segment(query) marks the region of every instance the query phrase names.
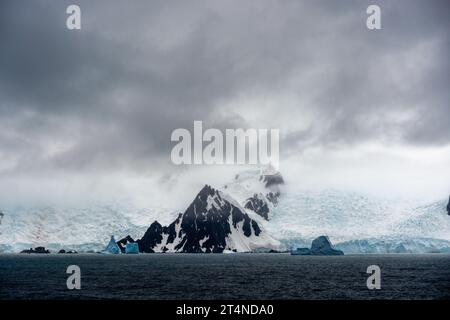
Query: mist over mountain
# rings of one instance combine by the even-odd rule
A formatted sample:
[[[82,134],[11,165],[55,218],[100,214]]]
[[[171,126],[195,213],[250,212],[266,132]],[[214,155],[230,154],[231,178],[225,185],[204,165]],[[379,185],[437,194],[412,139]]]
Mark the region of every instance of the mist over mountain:
[[[450,218],[447,212],[447,200],[424,203],[420,201],[394,201],[352,192],[334,190],[310,191],[293,191],[282,176],[269,167],[240,171],[227,183],[219,187],[205,186],[187,202],[185,208],[177,211],[170,207],[170,202],[165,206],[140,208],[129,204],[94,205],[89,207],[32,207],[0,208],[0,252],[14,252],[42,245],[54,250],[62,248],[80,251],[101,251],[112,234],[119,240],[128,236],[138,241],[141,252],[196,252],[251,251],[261,249],[273,249],[282,250],[297,246],[309,247],[313,239],[323,235],[328,236],[335,245],[346,253],[395,252],[425,252],[444,251],[450,248]],[[172,192],[167,198],[178,196]]]

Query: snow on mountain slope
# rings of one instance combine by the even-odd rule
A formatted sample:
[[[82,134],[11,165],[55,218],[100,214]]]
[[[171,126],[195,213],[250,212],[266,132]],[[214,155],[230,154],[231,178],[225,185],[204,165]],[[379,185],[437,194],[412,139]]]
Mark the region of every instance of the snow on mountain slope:
[[[275,170],[270,166],[249,170],[245,170],[238,173],[231,182],[224,185],[224,190],[240,203],[248,211],[253,212],[269,221],[270,219],[273,208],[278,205],[278,200],[282,192],[282,186],[284,182],[283,178],[280,173]]]

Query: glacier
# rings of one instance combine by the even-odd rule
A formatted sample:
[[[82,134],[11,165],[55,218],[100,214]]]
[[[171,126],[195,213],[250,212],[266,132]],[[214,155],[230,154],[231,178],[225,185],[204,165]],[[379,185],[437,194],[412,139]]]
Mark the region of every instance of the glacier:
[[[277,203],[269,203],[269,221],[260,221],[264,228],[288,250],[300,247],[309,247],[314,238],[323,235],[327,235],[337,248],[347,253],[411,253],[450,252],[450,217],[446,211],[447,199],[426,203],[416,200],[397,199],[397,200],[379,198],[360,193],[328,189],[313,191],[298,191],[279,185],[276,190],[280,193]],[[243,201],[256,192],[263,193],[265,189],[260,178],[262,170],[248,170],[236,176],[234,180],[225,186],[227,191],[234,197]]]
[[[22,206],[2,208],[3,216],[0,222],[0,252],[12,253],[38,246],[44,246],[54,252],[62,248],[69,250],[75,250],[79,252],[99,252],[103,250],[108,242],[111,235],[119,235],[129,234],[134,237],[142,234],[146,229],[146,225],[156,218],[166,221],[176,214],[170,209],[164,208],[143,208],[135,207],[127,203],[111,205],[93,204],[80,207],[63,207],[59,206],[33,207]]]
[[[328,189],[312,191],[295,191],[283,184],[269,184],[267,178],[274,172],[258,168],[240,172],[226,184],[218,187],[223,197],[235,202],[273,238],[280,243],[279,250],[287,250],[297,247],[309,247],[312,240],[322,235],[327,236],[335,246],[346,254],[353,253],[413,253],[450,252],[450,217],[447,212],[447,196],[438,201],[424,203],[416,200],[389,200],[355,192]],[[119,239],[127,235],[137,238],[143,235],[151,223],[156,220],[166,225],[177,218],[180,208],[162,207],[137,207],[127,202],[120,203],[96,204],[73,207],[50,206],[42,207],[4,207],[0,206],[0,252],[18,252],[31,247],[44,246],[54,252],[62,248],[82,252],[98,252],[104,249],[109,240],[110,235],[114,235]],[[251,210],[254,206],[245,206],[246,201],[256,195],[259,200],[265,196],[268,209],[267,220]],[[230,239],[238,247],[239,239],[233,235]],[[257,249],[259,239],[255,238],[253,250]]]
[[[356,193],[342,192],[334,190],[312,192],[299,192],[292,194],[283,194],[279,205],[273,209],[273,216],[271,222],[264,224],[268,231],[274,233],[277,239],[283,243],[287,248],[308,246],[314,238],[320,235],[326,235],[335,243],[335,247],[347,253],[415,253],[450,252],[450,219],[445,210],[446,200],[423,204],[411,202],[378,199]]]

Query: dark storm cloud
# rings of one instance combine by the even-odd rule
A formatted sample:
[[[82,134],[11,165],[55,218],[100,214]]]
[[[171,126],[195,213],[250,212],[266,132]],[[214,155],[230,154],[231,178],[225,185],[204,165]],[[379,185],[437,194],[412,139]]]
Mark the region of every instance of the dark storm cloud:
[[[354,144],[375,139],[415,145],[442,145],[450,143],[449,91],[449,40],[448,1],[377,1],[382,8],[383,30],[369,32],[365,27],[367,1],[174,1],[94,1],[2,1],[0,5],[0,126],[0,158],[5,164],[2,171],[97,168],[144,168],[154,161],[168,161],[171,130],[180,127],[191,128],[193,120],[204,120],[207,126],[226,127],[246,126],[251,119],[224,110],[227,103],[247,94],[264,96],[289,91],[307,96],[315,115],[309,129],[288,127],[282,150],[296,152],[299,145],[334,144]],[[65,8],[72,3],[80,4],[82,11],[82,31],[68,31],[65,27]],[[293,108],[281,105],[277,111],[288,117]],[[306,80],[308,88],[301,87]]]

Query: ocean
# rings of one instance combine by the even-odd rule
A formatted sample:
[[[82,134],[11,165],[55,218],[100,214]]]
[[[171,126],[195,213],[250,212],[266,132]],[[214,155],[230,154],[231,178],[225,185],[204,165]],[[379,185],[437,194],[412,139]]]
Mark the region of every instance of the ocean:
[[[416,255],[410,254],[388,255],[301,256],[292,256],[288,254],[157,254],[123,255],[80,254],[68,255],[61,254],[41,255],[16,254],[2,254],[0,258],[0,299],[204,299],[420,299],[450,299],[450,255],[438,254]],[[66,281],[69,276],[66,272],[68,265],[78,265],[81,271],[81,290],[67,290]],[[368,265],[378,265],[381,270],[381,290],[369,290],[365,284],[369,276],[366,272]]]

